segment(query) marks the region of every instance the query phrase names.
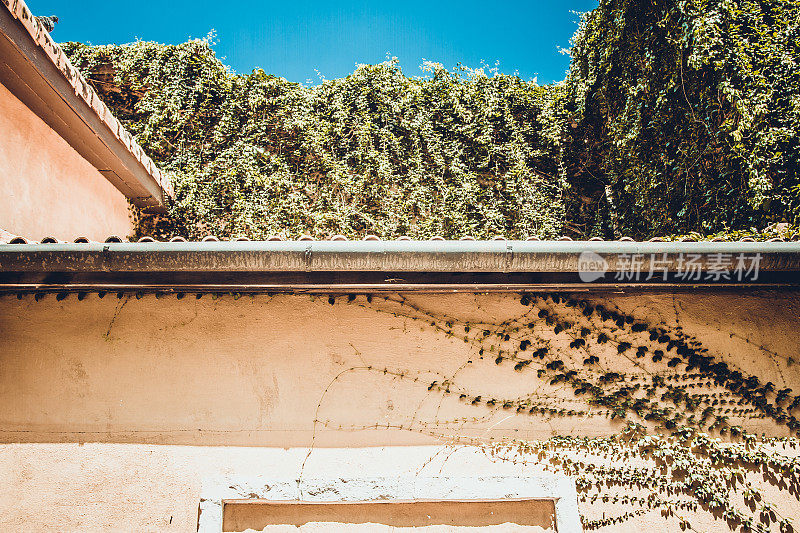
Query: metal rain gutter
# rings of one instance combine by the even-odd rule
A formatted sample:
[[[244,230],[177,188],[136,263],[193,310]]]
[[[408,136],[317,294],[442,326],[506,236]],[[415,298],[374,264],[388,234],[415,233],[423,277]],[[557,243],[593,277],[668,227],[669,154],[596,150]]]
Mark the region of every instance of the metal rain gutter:
[[[0,244],[0,291],[79,291],[94,290],[282,292],[366,292],[389,291],[468,292],[544,290],[593,290],[655,288],[721,288],[749,289],[800,286],[800,242],[652,242],[606,241],[234,241],[226,242],[173,242],[58,244]]]

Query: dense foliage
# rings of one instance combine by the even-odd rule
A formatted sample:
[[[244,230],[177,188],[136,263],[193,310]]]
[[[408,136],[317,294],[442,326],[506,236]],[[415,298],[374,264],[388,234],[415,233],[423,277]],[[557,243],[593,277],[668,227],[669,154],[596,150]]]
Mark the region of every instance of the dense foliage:
[[[142,42],[119,46],[64,45],[65,50],[155,161],[172,174],[177,193],[167,218],[144,217],[138,231],[160,235],[265,237],[271,234],[360,237],[371,233],[387,238],[398,236],[554,237],[561,234],[645,237],[694,231],[705,233],[756,227],[783,220],[793,223],[797,214],[800,111],[800,0],[781,2],[730,0],[602,0],[598,8],[583,16],[571,48],[572,64],[566,81],[545,87],[511,76],[460,67],[453,72],[429,62],[422,77],[406,77],[395,60],[358,67],[353,74],[309,88],[256,70],[248,75],[232,74],[215,56],[208,38],[171,46]]]
[[[165,229],[189,236],[208,234],[260,237],[281,233],[295,237],[305,232],[320,237],[340,234],[359,236],[369,233],[386,237],[407,234],[415,237],[512,234],[558,235],[565,215],[556,159],[551,156],[559,144],[551,89],[532,85],[510,76],[488,77],[479,71],[451,72],[432,64],[430,80],[406,78],[395,61],[358,67],[352,75],[308,88],[258,71],[246,76],[231,75],[218,60],[206,41],[192,41],[175,47],[142,42],[124,46],[88,47],[73,44],[66,46],[72,57],[96,83],[115,111],[151,156],[173,175],[178,193]]]
[[[592,182],[612,209],[611,221],[620,231],[640,236],[697,230],[703,232],[763,225],[765,221],[793,220],[797,214],[800,109],[800,1],[719,0],[603,0],[599,8],[587,14],[573,40],[571,71],[568,84],[580,123],[580,149],[568,153],[571,181],[591,191]]]

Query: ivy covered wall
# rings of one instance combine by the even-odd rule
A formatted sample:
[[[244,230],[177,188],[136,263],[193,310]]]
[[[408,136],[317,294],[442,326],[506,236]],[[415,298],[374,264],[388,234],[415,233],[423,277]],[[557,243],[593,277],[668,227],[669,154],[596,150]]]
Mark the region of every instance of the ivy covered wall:
[[[575,480],[584,530],[605,532],[660,531],[791,533],[800,515],[800,389],[798,292],[770,290],[742,294],[700,290],[674,293],[506,294],[346,294],[310,295],[141,293],[21,294],[0,299],[4,342],[0,344],[0,441],[0,469],[10,490],[0,495],[0,528],[20,530],[10,519],[25,509],[37,520],[79,524],[82,531],[115,512],[114,526],[126,530],[169,530],[166,519],[175,514],[177,532],[196,528],[201,471],[214,480],[218,469],[258,474],[267,486],[280,470],[291,482],[314,475],[303,466],[326,458],[326,449],[348,450],[329,466],[337,479],[379,475],[362,461],[365,447],[378,462],[404,449],[439,445],[412,460],[394,462],[395,474],[473,476],[471,456],[483,454],[505,472],[535,475],[567,474]],[[58,503],[61,513],[41,512],[43,493]],[[84,458],[83,442],[104,460]],[[97,490],[111,501],[123,504],[97,505]],[[99,461],[100,465],[91,475],[75,475]],[[443,475],[441,461],[452,467]]]
[[[217,59],[208,39],[167,46],[148,42],[94,47],[68,42],[64,49],[146,150],[176,181],[176,198],[166,218],[140,220],[139,233],[196,237],[210,234],[263,238],[271,234],[362,237],[370,233],[389,239],[403,234],[418,238],[504,235],[509,238],[571,236],[633,237],[759,229],[777,222],[795,222],[797,216],[800,104],[800,2],[725,0],[602,0],[598,8],[584,15],[572,42],[570,71],[563,82],[542,87],[515,77],[460,67],[453,71],[428,62],[422,77],[404,75],[396,60],[358,67],[351,75],[309,88],[257,70],[245,75],[232,73]]]

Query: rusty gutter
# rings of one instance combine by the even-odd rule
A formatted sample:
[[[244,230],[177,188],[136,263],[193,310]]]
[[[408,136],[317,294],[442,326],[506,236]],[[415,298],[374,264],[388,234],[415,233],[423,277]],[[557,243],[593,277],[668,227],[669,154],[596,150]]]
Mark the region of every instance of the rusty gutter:
[[[747,290],[800,287],[800,242],[734,242],[520,241],[214,241],[192,242],[7,244],[0,246],[0,291],[49,291],[114,290],[226,292],[370,292],[391,291],[470,292],[544,290],[633,290],[663,288]],[[737,275],[734,266],[743,259],[758,262],[754,277]],[[690,263],[699,277],[679,278]],[[715,275],[723,262],[729,266],[727,275]]]

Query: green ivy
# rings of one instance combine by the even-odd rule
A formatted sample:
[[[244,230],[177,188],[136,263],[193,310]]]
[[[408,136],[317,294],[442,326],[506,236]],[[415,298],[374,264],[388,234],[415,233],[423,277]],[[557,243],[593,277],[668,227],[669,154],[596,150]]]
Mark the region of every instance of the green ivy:
[[[616,232],[641,237],[697,231],[704,234],[729,229],[744,229],[773,222],[795,222],[798,212],[798,163],[800,159],[800,2],[793,0],[779,2],[740,0],[693,0],[663,1],[601,0],[599,7],[584,16],[572,44],[572,62],[567,84],[579,121],[576,149],[565,153],[568,167],[575,169],[568,180],[609,213],[608,221]]]
[[[339,233],[352,237],[374,234],[387,238],[405,234],[417,238],[471,234],[477,237],[538,235],[553,238],[561,233],[564,217],[563,185],[555,154],[559,151],[558,108],[551,95],[564,89],[540,87],[511,76],[488,76],[479,70],[448,71],[436,64],[427,64],[429,78],[407,78],[394,59],[378,65],[360,65],[352,75],[309,88],[256,70],[250,75],[233,75],[218,61],[207,40],[196,40],[176,46],[139,42],[130,45],[90,47],[70,42],[64,47],[148,153],[173,177],[177,195],[166,220],[146,221],[141,231],[197,237],[208,234],[262,238],[272,235],[328,237]]]
[[[63,48],[152,158],[172,176],[177,193],[166,217],[142,216],[138,234],[264,238],[270,235],[329,237],[339,233],[355,239],[371,233],[387,239],[406,234],[414,238],[504,235],[509,238],[570,236],[646,237],[692,233],[748,232],[758,236],[765,225],[781,222],[796,223],[800,212],[800,141],[800,0],[774,1],[728,0],[601,0],[599,7],[583,16],[572,41],[570,70],[564,82],[543,86],[511,76],[463,67],[450,71],[435,63],[425,63],[422,77],[406,77],[395,59],[376,65],[362,65],[346,77],[307,87],[257,70],[245,75],[232,73],[214,55],[210,37],[173,46],[148,42],[96,47],[67,42]]]

